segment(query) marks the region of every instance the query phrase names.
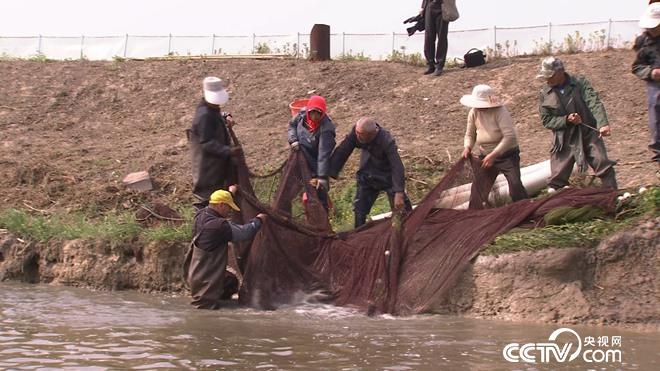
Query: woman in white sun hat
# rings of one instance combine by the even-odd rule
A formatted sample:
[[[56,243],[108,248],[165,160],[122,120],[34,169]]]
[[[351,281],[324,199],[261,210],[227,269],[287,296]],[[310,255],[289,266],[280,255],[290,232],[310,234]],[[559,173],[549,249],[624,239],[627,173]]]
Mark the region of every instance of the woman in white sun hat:
[[[476,85],[470,95],[464,95],[460,100],[461,104],[471,108],[468,114],[466,134],[464,140],[464,150],[462,156],[466,159],[476,151],[481,162],[480,177],[480,182],[473,182],[472,189],[472,195],[482,195],[481,199],[486,199],[497,176],[502,173],[507,180],[509,187],[509,193],[513,201],[529,198],[521,180],[520,169],[520,153],[512,118],[502,101],[489,85]],[[483,208],[476,201],[477,197],[471,197],[470,208]]]

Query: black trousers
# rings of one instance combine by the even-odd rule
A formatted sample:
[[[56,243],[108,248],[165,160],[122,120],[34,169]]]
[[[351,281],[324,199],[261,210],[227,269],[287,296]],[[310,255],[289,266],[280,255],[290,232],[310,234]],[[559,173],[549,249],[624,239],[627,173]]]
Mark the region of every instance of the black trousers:
[[[509,186],[509,192],[513,202],[529,198],[521,180],[520,165],[520,152],[518,147],[517,147],[506,152],[494,160],[493,166],[487,169],[480,169],[481,173],[480,182],[474,181],[472,184],[469,209],[480,209],[484,206],[478,204],[478,198],[472,196],[482,195],[482,199],[486,199],[498,175],[502,173],[505,177]],[[482,160],[486,157],[480,154],[479,158]]]
[[[355,228],[356,228],[366,223],[366,219],[370,212],[372,207],[380,193],[384,191],[387,195],[392,209],[394,205],[394,193],[391,188],[391,186],[386,186],[374,184],[367,181],[361,181],[358,178],[357,189],[354,201]],[[409,212],[412,210],[412,205],[407,195],[404,192],[404,198],[405,210]]]
[[[424,52],[427,63],[430,66],[437,66],[443,69],[446,59],[448,44],[448,23],[442,19],[442,11],[439,3],[436,5],[430,1],[424,12],[425,22],[425,31]],[[436,44],[436,37],[437,39],[437,47]]]

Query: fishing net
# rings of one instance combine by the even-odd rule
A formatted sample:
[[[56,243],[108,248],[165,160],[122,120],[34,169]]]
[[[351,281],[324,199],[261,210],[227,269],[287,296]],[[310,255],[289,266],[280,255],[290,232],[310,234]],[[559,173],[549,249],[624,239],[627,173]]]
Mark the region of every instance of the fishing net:
[[[241,245],[236,254],[243,280],[239,295],[240,303],[259,309],[273,309],[298,301],[302,295],[317,293],[320,298],[335,305],[356,307],[371,314],[387,313],[405,315],[428,311],[451,287],[472,258],[495,237],[525,223],[543,224],[543,215],[558,207],[594,205],[608,212],[614,211],[616,191],[601,189],[569,189],[539,200],[525,200],[500,207],[485,194],[472,194],[474,205],[478,205],[478,210],[459,210],[466,207],[464,193],[471,189],[467,184],[480,179],[480,163],[477,159],[459,160],[411,213],[368,223],[357,229],[342,233],[332,233],[325,211],[309,183],[310,174],[304,158],[299,152],[292,152],[279,177],[279,184],[270,205],[260,204],[250,182],[250,174],[242,156],[237,163],[240,191],[241,221],[248,220],[259,212],[268,212],[269,218],[250,245]],[[296,220],[294,202],[298,201],[302,192],[307,194],[307,202],[304,206],[305,221]]]

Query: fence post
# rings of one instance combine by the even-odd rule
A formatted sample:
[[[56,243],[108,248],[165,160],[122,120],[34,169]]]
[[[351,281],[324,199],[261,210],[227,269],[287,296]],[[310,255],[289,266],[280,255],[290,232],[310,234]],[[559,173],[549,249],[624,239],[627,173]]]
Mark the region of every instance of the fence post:
[[[496,24],[493,28],[494,32],[494,42],[493,51],[496,51],[497,49],[497,28]]]
[[[81,35],[80,56],[81,61],[83,58],[84,60],[84,35]]]
[[[167,55],[168,57],[171,53],[172,34],[170,32],[168,40],[168,48]]]
[[[129,35],[127,34],[126,33],[125,39],[125,43],[123,57],[126,58],[127,56],[127,47]]]
[[[300,59],[300,32],[297,32],[297,41],[296,46],[297,44],[296,51],[296,58],[299,59]]]
[[[608,26],[607,43],[607,48],[608,50],[611,46],[611,36],[612,24],[612,20],[610,17]]]
[[[342,32],[342,55],[345,56],[345,32]]]
[[[40,55],[42,54],[42,35],[40,34],[38,38],[38,43],[37,54]]]
[[[252,50],[251,54],[255,54],[256,52],[255,48],[256,46],[256,34],[253,33],[252,44]]]
[[[213,32],[212,36],[212,40],[211,55],[215,54],[215,38],[216,36]]]
[[[548,37],[548,41],[551,53],[552,51],[552,25],[551,21],[548,25],[548,33],[549,31]]]
[[[395,50],[395,32],[392,32],[392,56],[394,56]]]

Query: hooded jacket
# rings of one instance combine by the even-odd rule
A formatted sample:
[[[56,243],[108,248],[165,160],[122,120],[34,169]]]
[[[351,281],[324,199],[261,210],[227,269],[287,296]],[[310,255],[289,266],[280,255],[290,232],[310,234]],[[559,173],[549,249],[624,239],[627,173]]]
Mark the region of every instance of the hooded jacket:
[[[306,107],[302,109],[290,122],[288,128],[288,140],[289,144],[299,142],[299,147],[307,161],[313,177],[326,178],[330,175],[330,158],[335,145],[335,125],[327,114],[325,99],[319,96],[312,96],[309,101]],[[308,113],[314,109],[322,111],[322,117],[318,123],[312,123]]]

